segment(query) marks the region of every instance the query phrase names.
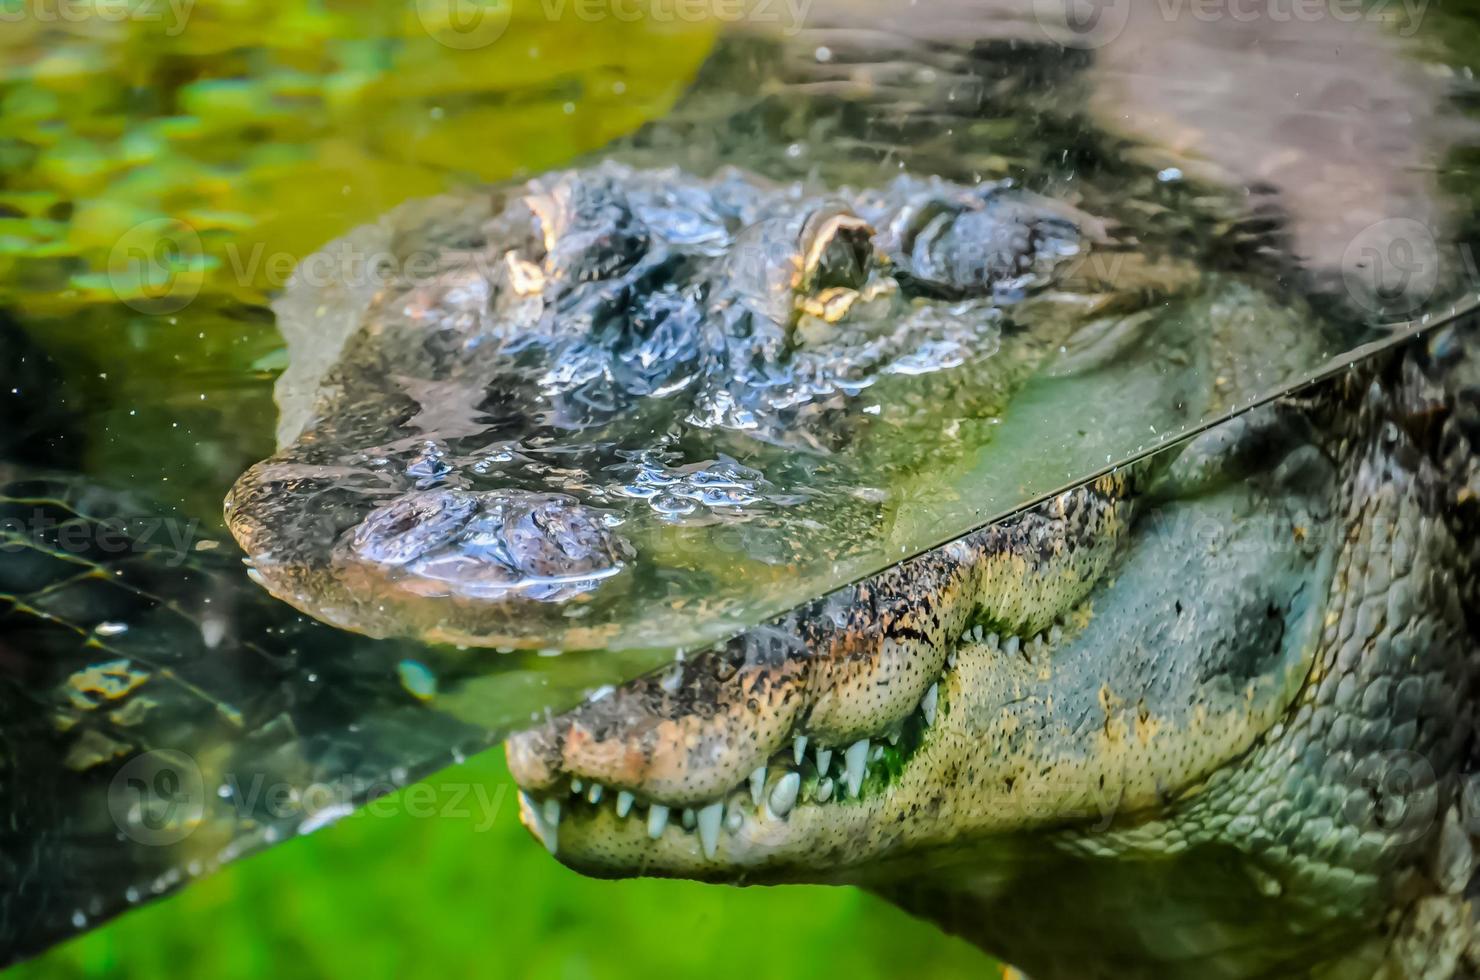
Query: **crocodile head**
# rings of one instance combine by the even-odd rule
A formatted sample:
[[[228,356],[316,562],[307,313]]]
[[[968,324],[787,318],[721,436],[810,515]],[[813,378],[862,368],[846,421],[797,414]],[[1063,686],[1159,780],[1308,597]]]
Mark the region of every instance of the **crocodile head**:
[[[598,876],[659,875],[742,882],[849,881],[879,889],[1040,976],[1293,974],[1333,955],[1387,956],[1375,935],[1399,933],[1396,893],[1417,890],[1455,817],[1463,761],[1471,746],[1474,561],[1473,397],[1457,411],[1444,385],[1464,346],[1451,334],[1382,368],[1329,383],[1317,396],[1277,403],[1215,428],[1183,448],[1067,493],[652,675],[611,691],[508,741],[509,767],[524,790],[523,821],[563,863]],[[1445,881],[1468,881],[1467,862]]]
[[[1177,288],[1178,265],[1117,260],[1114,283],[1069,260],[1112,245],[1099,221],[1070,207],[1004,186],[901,177],[881,188],[820,191],[726,170],[709,179],[607,163],[461,201],[461,211],[408,222],[384,246],[383,284],[337,335],[319,309],[291,351],[309,398],[285,403],[281,450],[243,475],[227,502],[229,524],[267,589],[323,620],[374,635],[413,634],[470,645],[601,647],[613,640],[580,605],[627,589],[635,559],[660,551],[673,529],[725,523],[755,531],[748,553],[762,566],[785,566],[878,528],[881,490],[918,466],[960,456],[966,440],[941,419],[944,406],[981,418],[1080,326]],[[361,267],[378,257],[351,253]]]

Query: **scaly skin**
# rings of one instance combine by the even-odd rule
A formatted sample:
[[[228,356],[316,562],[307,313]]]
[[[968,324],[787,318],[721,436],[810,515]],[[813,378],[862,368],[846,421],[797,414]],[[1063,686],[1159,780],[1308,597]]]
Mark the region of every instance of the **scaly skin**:
[[[645,874],[745,882],[853,882],[878,891],[1039,977],[1455,976],[1473,968],[1468,888],[1472,871],[1475,645],[1476,383],[1480,370],[1469,326],[1449,330],[1313,391],[1258,410],[1120,475],[1103,479],[820,601],[650,678],[641,679],[509,740],[510,767],[525,790],[524,820],[563,863],[603,877]],[[903,730],[898,749],[868,768],[854,795],[846,784],[848,746]],[[831,749],[832,794],[818,789],[816,749]],[[794,738],[808,738],[799,766]]]

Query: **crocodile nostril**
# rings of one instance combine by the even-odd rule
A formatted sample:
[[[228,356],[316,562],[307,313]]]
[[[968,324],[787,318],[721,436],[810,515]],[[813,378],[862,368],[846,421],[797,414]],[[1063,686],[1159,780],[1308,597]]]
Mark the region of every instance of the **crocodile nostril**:
[[[566,496],[515,491],[466,491],[449,489],[406,494],[370,514],[338,547],[341,560],[367,566],[380,566],[397,587],[419,594],[436,594],[491,601],[518,596],[546,601],[559,601],[591,590],[623,567],[631,547],[607,526],[600,513]]]
[[[477,496],[456,490],[435,490],[404,495],[370,513],[355,529],[349,543],[349,549],[357,558],[383,565],[404,565],[445,544],[461,531],[478,508]]]

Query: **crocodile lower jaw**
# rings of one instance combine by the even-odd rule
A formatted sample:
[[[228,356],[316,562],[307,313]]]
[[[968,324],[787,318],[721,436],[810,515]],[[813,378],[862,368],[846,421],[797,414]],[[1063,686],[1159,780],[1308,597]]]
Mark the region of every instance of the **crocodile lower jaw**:
[[[885,838],[907,831],[880,831],[889,813],[909,807],[925,788],[928,775],[910,778],[914,762],[921,755],[941,756],[952,739],[969,737],[963,718],[952,724],[951,705],[959,683],[955,668],[959,657],[1048,653],[1046,641],[1058,641],[1060,627],[1026,641],[1014,636],[1003,640],[977,626],[969,630],[917,707],[890,731],[843,746],[825,746],[801,733],[742,782],[717,798],[685,805],[668,805],[636,793],[570,777],[539,793],[521,792],[521,820],[562,862],[592,875],[652,874],[732,880],[747,873],[786,877],[806,869],[834,873],[875,853]],[[927,835],[940,821],[915,819],[907,826],[910,836]]]

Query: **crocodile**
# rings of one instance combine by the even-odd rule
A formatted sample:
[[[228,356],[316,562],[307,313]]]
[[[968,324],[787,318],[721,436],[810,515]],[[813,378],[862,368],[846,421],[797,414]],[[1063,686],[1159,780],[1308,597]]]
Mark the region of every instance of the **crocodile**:
[[[759,556],[773,566],[878,533],[884,487],[970,454],[975,441],[940,417],[987,418],[1037,372],[1102,362],[1154,335],[1190,329],[1176,298],[1220,296],[1225,311],[1196,335],[1224,340],[1241,328],[1240,304],[1257,305],[1299,352],[1320,341],[1319,329],[1297,332],[1278,305],[1235,283],[1209,288],[1192,264],[1144,244],[1070,204],[994,180],[969,185],[903,174],[876,188],[773,181],[732,167],[707,176],[605,161],[489,191],[404,220],[403,260],[355,318],[341,348],[292,383],[309,390],[300,410],[285,395],[279,452],[243,473],[227,499],[226,516],[261,585],[319,619],[374,636],[410,635],[466,645],[600,647],[615,637],[571,611],[631,588],[633,558],[658,553],[666,529],[723,521],[764,526],[781,518],[790,537]],[[291,355],[302,369],[303,349],[322,340],[312,327]]]
[[[1392,206],[1421,219],[1433,210],[1421,169],[1390,150],[1429,119],[1427,91],[1405,98],[1406,113],[1350,114],[1356,128],[1314,149],[1287,126],[1214,151],[1238,172],[1208,173],[1180,154],[1143,161],[1092,107],[1115,43],[1088,57],[1025,35],[1016,0],[954,0],[924,14],[879,11],[878,30],[860,30],[861,13],[818,9],[798,38],[726,37],[673,113],[564,171],[407,205],[306,261],[278,307],[290,364],[278,386],[278,451],[241,477],[228,499],[228,522],[269,592],[325,622],[375,637],[411,637],[476,647],[570,650],[701,645],[745,624],[933,544],[1018,500],[1005,477],[978,503],[980,450],[1006,430],[1032,444],[1011,404],[1031,381],[1141,363],[1119,391],[1084,396],[1129,402],[1124,386],[1148,385],[1134,431],[1165,431],[1244,402],[1355,342],[1370,302],[1342,262],[1366,249],[1332,249],[1333,229]],[[1343,43],[1354,84],[1400,75],[1389,50],[1366,37],[1326,37],[1322,26],[1297,52]],[[1066,416],[1062,428],[1109,442],[1094,458],[1137,450],[1121,411],[1090,425]],[[1285,183],[1371,185],[1363,207],[1323,207],[1313,188],[1296,196]],[[359,262],[384,259],[369,283],[323,289],[323,260]],[[1064,460],[1051,482],[1043,460],[1023,464],[1023,483],[1047,490],[1084,462]],[[1180,117],[1251,121],[1243,106],[1199,104]],[[945,518],[911,504],[934,493],[957,493],[962,504]],[[1126,97],[1117,121],[1161,111]],[[1204,38],[1210,66],[1238,59]],[[1341,182],[1308,179],[1319,168],[1352,170]],[[979,32],[952,38],[958,14]],[[1349,144],[1370,148],[1355,164],[1344,159]]]
[[[954,932],[1032,977],[1442,977],[1475,975],[1480,959],[1470,900],[1477,886],[1474,698],[1476,679],[1476,337],[1472,322],[1434,333],[1318,386],[1248,412],[1185,443],[1097,478],[699,651],[509,738],[506,750],[526,826],[561,863],[597,877],[652,875],[744,884],[856,884]],[[1200,131],[1236,173],[1209,175],[1208,184],[1259,186],[1258,169],[1288,205],[1278,222],[1309,260],[1292,278],[1354,286],[1346,261],[1362,207],[1432,217],[1432,199],[1371,156],[1337,165],[1329,140],[1285,146],[1210,90],[1193,99],[1232,120],[1230,133]],[[891,21],[899,38],[931,37],[894,60],[879,55],[880,38],[840,29],[821,41],[828,56],[799,68],[815,88],[883,103],[921,96],[898,125],[920,141],[897,152],[911,165],[954,174],[962,147],[909,123],[950,112],[901,81],[900,62],[960,50],[926,22]],[[1119,116],[1158,115],[1122,88],[1114,66],[1147,61],[1136,39],[1190,29],[1181,22],[1129,33],[1093,54],[1100,92],[1126,93]],[[1257,312],[1210,344],[1298,345],[1322,329],[1309,318],[1276,325]],[[1372,195],[1358,207],[1322,207],[1321,168],[1363,170]],[[1375,42],[1348,64],[1391,79]],[[1219,64],[1226,32],[1198,54]],[[1163,110],[1190,94],[1168,86]],[[684,136],[705,139],[704,114]],[[1104,212],[1091,186],[1080,203]],[[983,61],[1009,57],[987,43]]]
[[[1330,274],[1364,225],[1396,212],[1433,224],[1417,128],[1430,121],[1371,46],[1345,44],[1335,20],[1307,27],[1306,49],[1345,48],[1345,73],[1372,81],[1362,114],[1233,112],[1228,90],[1137,92],[1146,31],[1088,54],[1020,42],[1024,24],[952,17],[1027,5],[943,3],[865,24],[866,1],[782,50],[733,45],[706,70],[705,97],[755,98],[723,128],[695,101],[623,145],[612,160],[442,202],[393,234],[399,258],[432,259],[430,272],[395,277],[341,334],[296,350],[281,392],[280,451],[237,484],[228,513],[258,582],[316,617],[360,632],[487,645],[600,645],[610,635],[577,622],[597,598],[628,587],[634,545],[665,545],[663,530],[743,518],[756,527],[803,503],[772,491],[804,470],[861,503],[844,521],[809,525],[764,558],[779,568],[808,551],[836,557],[889,516],[837,460],[860,446],[892,477],[924,478],[981,448],[930,422],[948,400],[982,416],[1004,408],[1031,376],[1112,361],[1168,327],[1161,310],[1208,311],[1192,378],[1235,376],[1190,415],[1234,404],[1292,347],[1304,355],[1348,341],[1287,292],[1313,270]],[[1040,975],[1453,975],[1474,970],[1468,897],[1473,893],[1474,328],[1466,324],[994,523],[590,700],[507,743],[527,826],[558,859],[593,875],[666,874],[730,882],[859,883]],[[6,825],[0,860],[17,883],[0,905],[0,959],[22,955],[285,835],[306,832],[495,736],[432,707],[438,674],[394,645],[345,636],[244,586],[236,553],[212,536],[156,543],[118,517],[154,512],[77,474],[84,425],[1,322],[13,426],[0,434],[4,517]],[[1074,89],[1134,130],[1181,114],[1227,122],[1183,135],[1173,160],[1127,160],[1058,96]],[[1259,212],[1206,249],[1179,224],[1220,185],[1279,202],[1277,235]],[[115,792],[182,747],[201,758],[198,813]],[[233,774],[271,778],[296,791],[287,812],[234,796]],[[620,442],[659,422],[712,436],[703,447]],[[495,662],[432,647],[449,686]],[[1230,62],[1214,45],[1161,46],[1211,75]],[[739,62],[777,92],[729,92],[720,70]],[[1248,284],[1281,243],[1302,262],[1273,261],[1282,284]],[[1287,88],[1294,56],[1238,89]],[[768,464],[691,463],[743,444]],[[1026,159],[1006,159],[1025,120],[1043,130]],[[723,575],[732,555],[692,556],[684,571]],[[613,514],[613,497],[642,501],[647,527]]]
[[[678,875],[728,882],[848,881],[889,896],[1037,976],[1450,976],[1469,951],[1473,740],[1477,370],[1473,326],[1464,323],[1303,394],[1284,398],[822,597],[511,737],[506,748],[527,825],[561,861],[588,873]],[[970,186],[906,176],[874,190],[835,189],[825,196],[730,169],[710,178],[610,163],[548,175],[496,195],[449,265],[385,288],[355,325],[278,454],[246,472],[232,492],[227,517],[261,584],[321,619],[372,634],[398,631],[475,646],[521,642],[506,624],[542,606],[561,614],[608,583],[633,550],[585,483],[529,488],[479,473],[492,431],[508,444],[558,440],[587,478],[681,418],[684,425],[830,458],[880,437],[856,391],[890,392],[892,364],[908,384],[946,379],[959,357],[918,369],[922,352],[969,348],[983,319],[1013,318],[983,375],[1002,399],[1042,366],[1115,356],[1146,310],[1206,281],[1141,253],[1110,282],[1066,276],[1066,258],[1115,244],[1113,226],[1065,204],[992,183]],[[1210,346],[1311,342],[1323,321],[1269,315],[1203,323]],[[917,466],[945,458],[940,444],[895,445],[888,429],[872,452]]]
[[[310,615],[348,630],[484,647],[582,650],[694,645],[721,635],[694,623],[746,624],[965,529],[1009,500],[971,467],[1030,381],[1141,360],[1148,428],[1156,435],[1245,401],[1364,338],[1366,315],[1396,300],[1402,312],[1436,289],[1425,244],[1381,216],[1441,225],[1427,168],[1412,160],[1437,131],[1434,86],[1371,27],[1322,21],[1287,39],[1270,21],[1160,25],[1150,2],[1126,5],[1136,24],[1085,49],[1043,43],[1054,6],[1006,0],[949,0],[920,13],[877,4],[816,7],[794,37],[725,37],[673,113],[564,171],[404,206],[307,260],[277,307],[290,362],[279,384],[278,451],[242,476],[227,499],[227,519],[263,586]],[[1287,87],[1348,86],[1374,111],[1306,116],[1254,85],[1235,91],[1139,90],[1126,73],[1146,49],[1224,72],[1277,40],[1283,55],[1265,67]],[[1083,426],[1063,401],[1042,427],[1111,433],[1131,426],[1118,410]],[[1359,263],[1403,245],[1401,289]],[[975,498],[942,519],[908,502],[937,492]],[[369,282],[323,283],[324,260],[370,266]],[[1025,472],[1021,482],[1041,490],[1089,467],[1066,456],[1054,482]],[[1345,51],[1339,67],[1302,70],[1329,48]],[[1095,458],[1138,450],[1126,434]],[[1169,117],[1175,140],[1144,138]]]
[[[856,883],[962,935],[1033,976],[1453,976],[1472,970],[1473,764],[1476,435],[1474,326],[1462,324],[973,531],[615,688],[507,740],[525,824],[559,860],[587,874],[683,876],[725,883]],[[372,636],[407,635],[465,646],[596,648],[620,638],[586,614],[631,583],[634,562],[663,548],[665,522],[772,521],[771,506],[800,507],[797,537],[766,559],[782,568],[814,550],[837,556],[883,523],[847,455],[883,460],[888,479],[925,478],[977,450],[929,421],[943,403],[966,398],[978,415],[1002,409],[1034,375],[1112,361],[1164,327],[1156,312],[1208,296],[1194,357],[1231,386],[1187,411],[1232,407],[1275,377],[1269,352],[1326,350],[1350,340],[1288,287],[1340,280],[1361,208],[1322,208],[1320,193],[1273,184],[1285,211],[1269,227],[1222,215],[1235,230],[1188,257],[1181,218],[1230,185],[1266,195],[1271,167],[1304,189],[1310,170],[1348,165],[1380,209],[1411,190],[1386,138],[1285,145],[1286,129],[1216,147],[1235,174],[1205,174],[1174,207],[1070,178],[1086,152],[1080,118],[1041,112],[1058,178],[1029,194],[982,153],[972,115],[1007,102],[1031,116],[1033,92],[993,73],[1014,38],[964,53],[923,19],[902,29],[903,56],[857,28],[832,33],[786,81],[821,98],[781,107],[771,98],[715,128],[716,111],[679,112],[593,164],[399,213],[389,223],[403,267],[345,318],[331,342],[294,342],[276,454],[245,473],[228,498],[228,522],[263,586],[316,618]],[[798,462],[855,512],[821,523],[795,501]],[[891,179],[848,135],[849,114],[863,104],[868,124],[886,126]],[[717,165],[748,141],[776,154],[760,169]],[[725,574],[732,555],[686,558],[687,581]],[[1089,70],[1137,57],[1135,46],[1108,44]],[[1185,158],[1137,176],[1181,185]],[[1129,259],[1101,277],[1086,255]],[[1129,98],[1122,116],[1156,116],[1156,107]],[[1348,142],[1384,150],[1334,162]],[[806,157],[821,130],[840,150]],[[1061,49],[1039,69],[1064,72]]]
[[[509,768],[523,789],[522,820],[564,864],[596,876],[660,875],[746,883],[857,883],[941,924],[1036,977],[1468,976],[1480,965],[1473,914],[1480,794],[1475,772],[1477,516],[1480,357],[1474,323],[1450,328],[1311,390],[1248,412],[1178,447],[1105,475],[651,675],[623,685],[507,740]]]

